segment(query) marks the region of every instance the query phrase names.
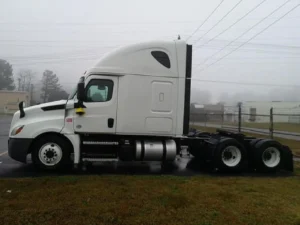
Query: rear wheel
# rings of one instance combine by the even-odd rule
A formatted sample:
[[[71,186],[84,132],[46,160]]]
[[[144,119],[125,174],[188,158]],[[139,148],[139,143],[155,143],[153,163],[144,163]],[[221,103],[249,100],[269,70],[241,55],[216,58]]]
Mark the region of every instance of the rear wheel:
[[[214,167],[219,170],[224,171],[240,172],[241,171],[246,167],[246,153],[245,149],[240,143],[235,140],[230,138],[226,138],[221,140],[216,149],[214,156]]]
[[[254,165],[258,170],[266,172],[273,172],[279,169],[281,165],[281,154],[282,148],[281,144],[273,140],[261,140],[255,145],[254,154]]]
[[[71,164],[70,156],[72,148],[70,144],[63,138],[59,136],[53,135],[48,135],[43,137],[42,137],[37,140],[33,143],[32,159],[35,166],[41,169],[48,170],[54,170],[68,168]]]

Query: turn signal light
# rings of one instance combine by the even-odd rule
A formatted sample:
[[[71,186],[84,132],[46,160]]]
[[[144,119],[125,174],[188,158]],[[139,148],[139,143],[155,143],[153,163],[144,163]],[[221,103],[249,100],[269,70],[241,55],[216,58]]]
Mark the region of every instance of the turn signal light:
[[[24,127],[24,125],[20,126],[19,126],[13,129],[11,133],[12,136],[16,135],[20,133]]]

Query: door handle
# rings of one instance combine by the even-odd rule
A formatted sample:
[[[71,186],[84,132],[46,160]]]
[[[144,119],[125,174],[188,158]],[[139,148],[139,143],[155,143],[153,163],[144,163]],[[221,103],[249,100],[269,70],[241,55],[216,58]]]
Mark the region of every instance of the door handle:
[[[109,128],[113,128],[114,124],[114,119],[113,118],[109,118],[108,121],[108,126]]]

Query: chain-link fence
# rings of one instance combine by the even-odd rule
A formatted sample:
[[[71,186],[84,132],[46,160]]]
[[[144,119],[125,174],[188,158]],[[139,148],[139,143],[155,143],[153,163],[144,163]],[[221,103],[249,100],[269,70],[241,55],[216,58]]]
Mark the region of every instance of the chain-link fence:
[[[190,118],[191,125],[202,127],[221,128],[241,132],[246,132],[267,135],[273,138],[275,134],[281,135],[284,139],[287,136],[291,136],[295,137],[300,140],[300,112],[295,114],[286,109],[276,109],[270,108],[269,113],[263,114],[257,114],[256,111],[248,108],[244,108],[240,105],[236,106],[226,106],[224,112],[209,112],[191,113]]]
[[[291,110],[275,108],[271,111],[273,111],[272,117],[272,123],[273,133],[275,134],[292,135],[299,136],[300,138],[300,111],[296,110]],[[300,145],[299,148],[300,150]]]

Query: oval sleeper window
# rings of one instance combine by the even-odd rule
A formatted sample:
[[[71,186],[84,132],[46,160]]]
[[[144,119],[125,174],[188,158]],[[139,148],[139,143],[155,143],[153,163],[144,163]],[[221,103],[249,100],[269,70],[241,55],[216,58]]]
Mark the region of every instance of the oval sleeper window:
[[[166,67],[169,68],[171,67],[170,62],[169,56],[164,52],[160,51],[152,51],[151,53],[154,58],[161,64]]]

